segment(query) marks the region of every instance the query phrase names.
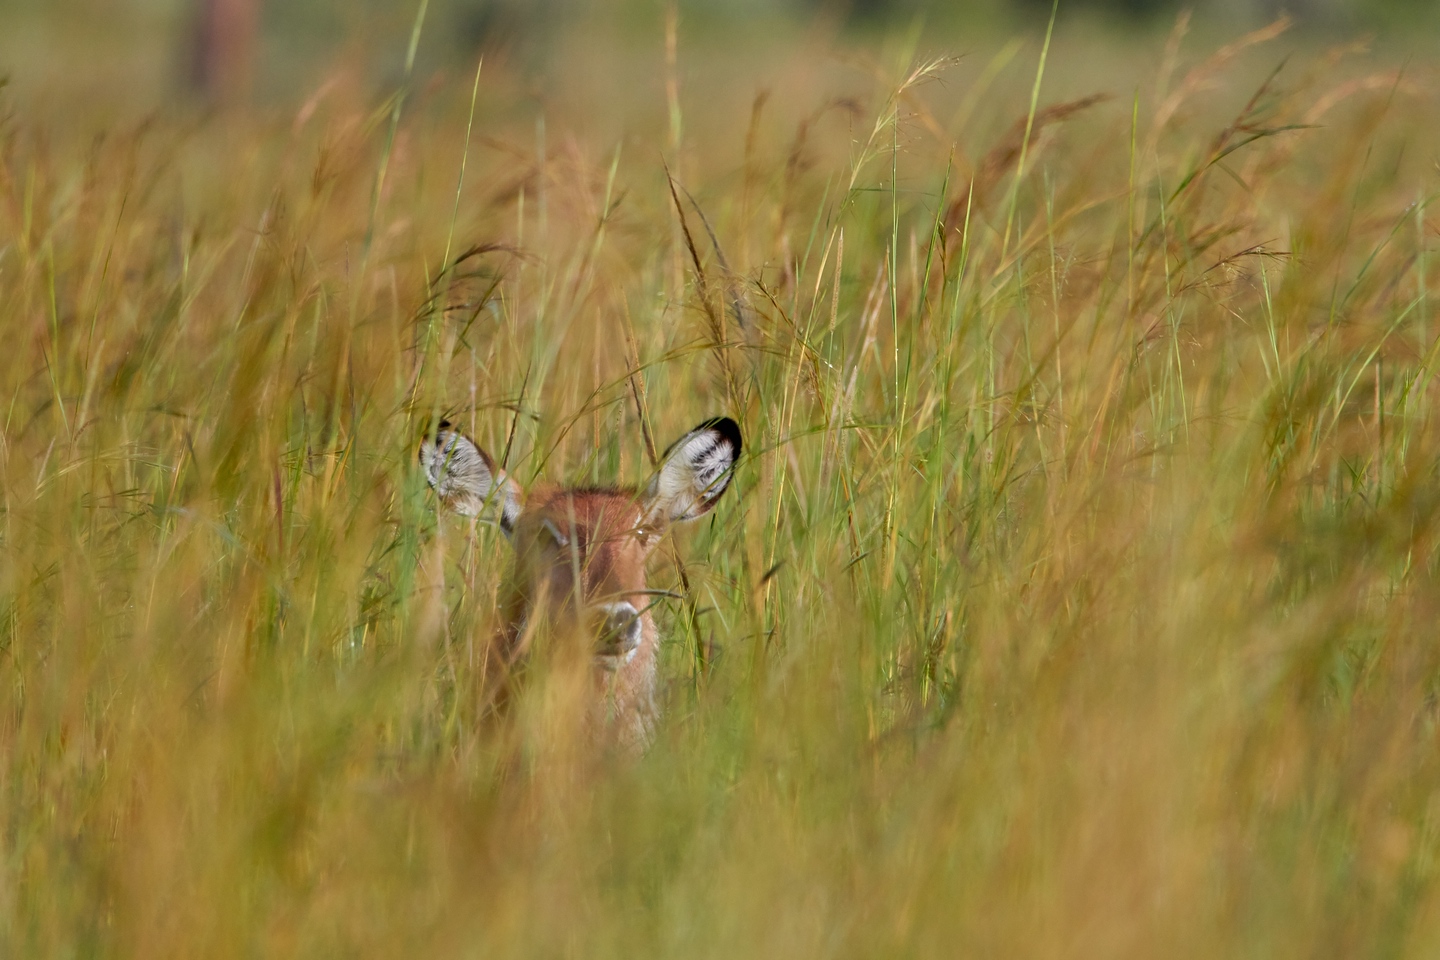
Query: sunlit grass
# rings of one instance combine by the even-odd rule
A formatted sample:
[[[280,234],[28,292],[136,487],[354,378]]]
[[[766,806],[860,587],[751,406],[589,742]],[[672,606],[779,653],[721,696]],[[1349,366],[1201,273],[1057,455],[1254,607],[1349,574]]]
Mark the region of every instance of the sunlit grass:
[[[958,66],[889,50],[841,89],[773,88],[736,116],[684,81],[685,44],[634,107],[634,133],[611,141],[529,105],[502,64],[376,103],[342,74],[296,108],[117,123],[79,114],[71,126],[7,92],[0,170],[3,474],[0,942],[6,955],[261,956],[1431,956],[1440,937],[1440,764],[1436,758],[1437,485],[1433,86],[1428,66],[1390,72],[1357,55],[1310,53],[1242,90],[1234,79],[1282,61],[1267,30],[1209,56],[1176,42],[1128,89],[1053,89],[1036,43]],[[488,717],[475,677],[509,555],[499,531],[439,517],[414,467],[415,441],[437,413],[465,427],[522,481],[641,482],[654,445],[715,414],[741,421],[748,450],[726,503],[656,556],[651,585],[686,593],[662,606],[665,720],[644,758],[593,757],[559,716],[539,662],[513,715]],[[754,86],[737,72],[716,95],[743,102]]]

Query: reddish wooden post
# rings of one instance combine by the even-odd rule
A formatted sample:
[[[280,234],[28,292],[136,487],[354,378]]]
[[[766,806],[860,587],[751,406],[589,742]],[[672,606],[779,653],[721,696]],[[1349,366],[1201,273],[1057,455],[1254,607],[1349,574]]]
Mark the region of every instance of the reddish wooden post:
[[[198,0],[192,78],[197,88],[212,101],[231,101],[241,98],[248,92],[258,30],[261,0]]]

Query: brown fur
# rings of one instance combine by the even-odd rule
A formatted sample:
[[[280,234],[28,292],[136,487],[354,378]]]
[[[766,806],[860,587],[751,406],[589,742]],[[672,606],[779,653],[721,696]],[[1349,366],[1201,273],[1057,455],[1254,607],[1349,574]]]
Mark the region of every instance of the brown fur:
[[[641,514],[634,491],[543,488],[531,492],[513,535],[517,558],[507,593],[505,634],[516,647],[510,654],[512,661],[524,655],[525,621],[532,599],[544,597],[552,627],[584,637],[594,634],[594,624],[586,621],[584,609],[597,602],[630,602],[640,613],[641,641],[632,658],[612,671],[598,665],[590,665],[596,699],[590,720],[595,728],[608,730],[623,745],[641,745],[650,737],[657,714],[655,699],[659,637],[649,607],[645,566],[655,539],[645,540],[634,533]],[[570,542],[562,546],[555,542],[550,530],[558,530]],[[580,574],[580,589],[576,591],[575,572]],[[581,602],[578,615],[574,601],[577,596]]]

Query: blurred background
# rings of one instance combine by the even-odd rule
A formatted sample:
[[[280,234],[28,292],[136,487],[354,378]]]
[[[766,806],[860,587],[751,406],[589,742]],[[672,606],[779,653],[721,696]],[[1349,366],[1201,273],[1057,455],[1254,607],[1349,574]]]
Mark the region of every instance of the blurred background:
[[[195,95],[211,101],[284,102],[303,97],[341,65],[382,89],[397,80],[419,0],[8,0],[0,6],[0,75],[32,93],[67,94],[146,105]],[[544,79],[584,58],[583,47],[597,38],[654,52],[668,10],[683,19],[685,40],[712,48],[718,57],[763,61],[768,47],[805,40],[862,47],[880,34],[910,33],[927,52],[962,54],[980,51],[1001,39],[1043,30],[1051,4],[1044,0],[678,0],[430,0],[416,66],[420,78],[471,63],[483,53],[492,67],[543,90]],[[1154,49],[1158,44],[1133,41],[1170,32],[1178,16],[1190,15],[1190,33],[1217,43],[1286,14],[1294,19],[1297,42],[1328,44],[1361,39],[1403,55],[1424,49],[1435,33],[1440,11],[1428,0],[1062,0],[1059,30],[1087,34],[1095,72],[1105,73],[1108,58],[1133,47]]]

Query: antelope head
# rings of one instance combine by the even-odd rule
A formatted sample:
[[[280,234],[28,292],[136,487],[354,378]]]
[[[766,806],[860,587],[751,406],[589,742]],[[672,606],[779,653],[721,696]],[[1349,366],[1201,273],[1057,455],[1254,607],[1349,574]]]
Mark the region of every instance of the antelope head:
[[[418,455],[424,474],[443,506],[459,514],[497,521],[514,548],[515,562],[507,591],[500,642],[504,656],[512,662],[523,654],[528,625],[540,615],[552,625],[562,625],[589,645],[596,694],[606,722],[623,742],[643,745],[651,735],[656,717],[655,692],[659,638],[650,610],[656,595],[647,586],[646,567],[651,553],[673,524],[697,519],[710,511],[726,490],[743,446],[739,426],[729,418],[715,418],[696,426],[668,448],[648,484],[639,489],[539,486],[526,493],[484,450],[444,421],[422,444]]]

